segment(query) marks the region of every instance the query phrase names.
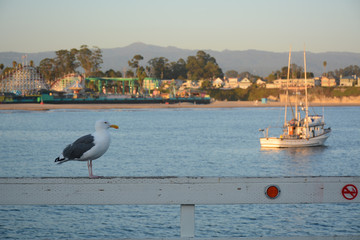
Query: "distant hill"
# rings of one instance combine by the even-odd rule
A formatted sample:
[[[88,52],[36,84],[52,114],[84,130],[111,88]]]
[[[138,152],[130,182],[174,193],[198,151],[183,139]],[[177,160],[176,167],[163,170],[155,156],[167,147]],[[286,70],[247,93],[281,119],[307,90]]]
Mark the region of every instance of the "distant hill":
[[[287,52],[280,53],[256,50],[234,51],[230,50],[218,51],[201,49],[215,58],[225,74],[226,70],[235,70],[239,72],[249,71],[250,73],[265,77],[269,75],[272,71],[280,70],[282,67],[287,66],[288,56]],[[175,47],[163,47],[141,43],[135,43],[125,47],[106,49],[102,49],[103,59],[102,71],[112,69],[123,72],[123,68],[128,68],[128,62],[135,54],[141,54],[144,58],[142,64],[147,66],[147,61],[156,57],[165,57],[172,61],[176,61],[180,58],[186,60],[188,56],[196,55],[197,50],[182,49]],[[340,68],[344,68],[350,65],[356,65],[360,66],[360,53],[338,52],[331,52],[317,53],[307,52],[307,70],[314,73],[316,77],[323,72],[323,62],[327,61],[326,71],[332,71]],[[26,53],[8,52],[0,52],[0,62],[7,66],[11,66],[13,61],[22,62],[21,57]],[[33,60],[36,66],[43,58],[53,58],[58,49],[51,52],[27,53],[28,58],[28,61]],[[292,62],[303,67],[303,52],[292,52]]]

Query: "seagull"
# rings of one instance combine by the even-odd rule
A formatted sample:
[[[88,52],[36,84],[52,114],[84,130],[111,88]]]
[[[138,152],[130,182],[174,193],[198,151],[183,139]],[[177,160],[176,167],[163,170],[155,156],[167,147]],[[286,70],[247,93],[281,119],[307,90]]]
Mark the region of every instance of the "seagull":
[[[110,125],[109,121],[103,120],[98,120],[95,124],[95,132],[81,137],[71,144],[67,145],[60,156],[55,159],[55,162],[59,164],[72,160],[77,161],[87,161],[88,170],[89,174],[89,178],[99,178],[99,176],[93,175],[92,166],[92,161],[102,156],[108,149],[111,141],[110,134],[108,131],[109,128],[119,129],[117,125]]]

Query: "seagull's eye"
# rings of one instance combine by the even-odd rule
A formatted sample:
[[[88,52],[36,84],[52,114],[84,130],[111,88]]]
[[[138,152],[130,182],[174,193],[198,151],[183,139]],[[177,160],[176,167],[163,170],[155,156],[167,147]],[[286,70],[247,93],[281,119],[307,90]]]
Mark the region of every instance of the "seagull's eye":
[[[105,121],[104,123],[107,124],[109,123]]]

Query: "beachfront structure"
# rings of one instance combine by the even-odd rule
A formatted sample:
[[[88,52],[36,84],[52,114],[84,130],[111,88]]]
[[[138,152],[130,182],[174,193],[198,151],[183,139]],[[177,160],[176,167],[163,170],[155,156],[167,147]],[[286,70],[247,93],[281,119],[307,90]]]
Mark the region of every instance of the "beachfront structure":
[[[51,86],[50,89],[54,91],[65,92],[70,92],[74,91],[70,89],[73,85],[77,83],[77,84],[82,86],[83,88],[85,83],[84,78],[82,75],[75,73],[69,73],[60,78],[57,78]]]
[[[126,94],[136,94],[138,85],[138,78],[124,78],[102,77],[85,77],[76,73],[72,73],[57,79],[51,87],[51,90],[57,91],[68,92],[73,92],[72,86],[76,83],[80,84],[83,88],[91,88],[96,91],[103,94],[115,94],[119,93]],[[143,84],[145,90],[152,90],[160,86],[160,80],[152,78],[145,78]]]
[[[201,80],[197,81],[191,80],[187,80],[183,82],[182,81],[181,87],[180,85],[179,90],[190,89],[198,89],[201,85],[202,81]]]
[[[152,78],[145,78],[143,81],[143,89],[146,90],[153,90],[159,88],[161,84],[161,80],[160,79]]]
[[[268,89],[274,89],[279,88],[281,87],[277,84],[273,83],[266,83],[265,87]]]
[[[48,90],[49,88],[39,71],[36,70],[36,68],[29,65],[23,66],[19,65],[17,68],[6,74],[0,78],[0,92],[7,93],[11,92],[20,95],[28,95],[37,93],[39,90],[44,89]]]
[[[304,88],[305,86],[305,79],[288,79],[290,80],[284,79],[277,79],[272,83],[268,83],[266,84],[266,88],[278,88],[282,89],[291,88]],[[307,85],[309,87],[314,87],[315,85],[315,80],[313,79],[306,79]]]

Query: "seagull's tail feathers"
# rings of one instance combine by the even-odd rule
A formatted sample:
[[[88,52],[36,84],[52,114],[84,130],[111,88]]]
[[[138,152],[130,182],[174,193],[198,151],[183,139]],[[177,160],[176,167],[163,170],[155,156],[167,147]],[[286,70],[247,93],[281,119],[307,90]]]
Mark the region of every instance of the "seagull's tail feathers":
[[[56,158],[54,162],[57,162],[55,163],[60,164],[68,161],[71,160],[66,158],[61,154],[60,156]]]

